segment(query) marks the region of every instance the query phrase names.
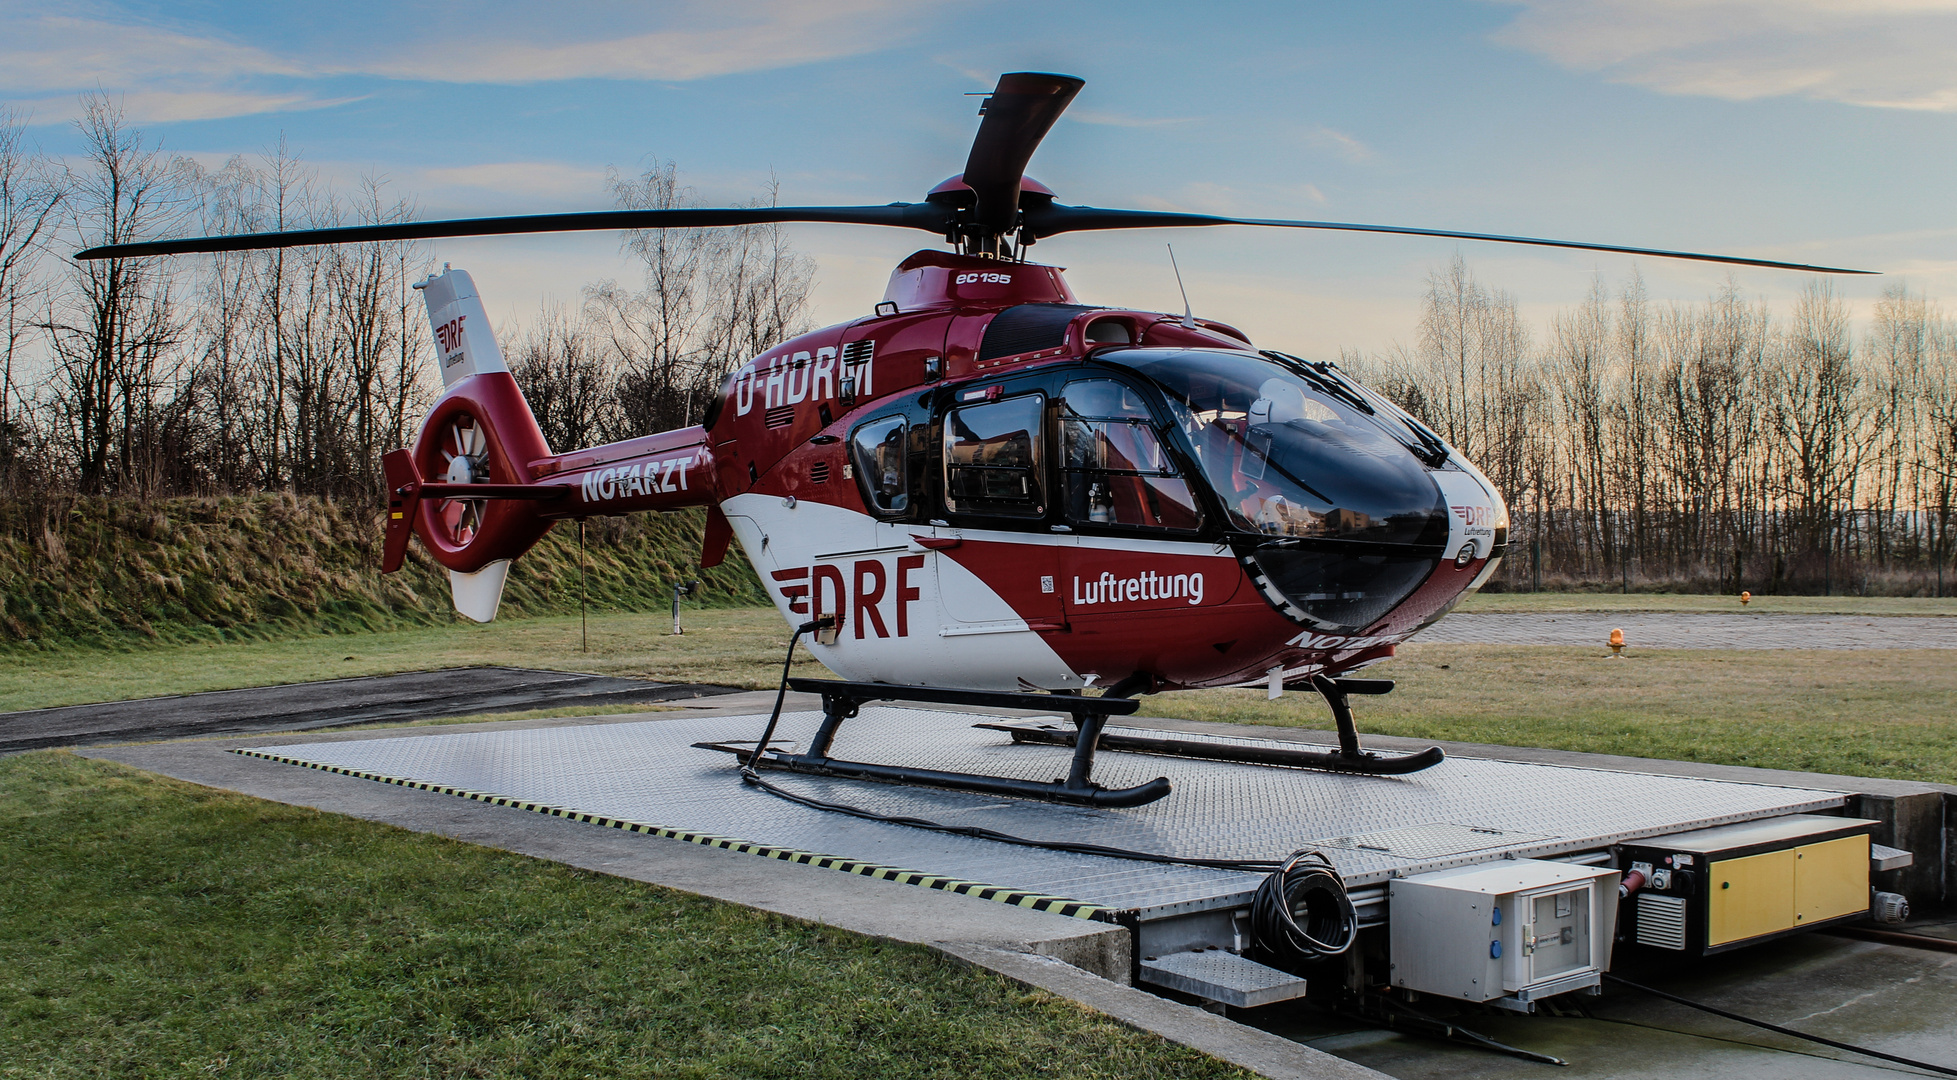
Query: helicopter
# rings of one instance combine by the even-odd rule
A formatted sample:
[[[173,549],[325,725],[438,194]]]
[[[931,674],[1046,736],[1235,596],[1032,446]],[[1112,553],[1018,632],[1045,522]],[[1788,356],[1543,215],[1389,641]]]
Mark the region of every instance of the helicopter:
[[[421,283],[444,387],[412,446],[385,455],[389,500],[382,570],[401,566],[412,534],[449,573],[456,611],[478,622],[494,619],[510,566],[560,520],[705,507],[702,566],[715,566],[738,541],[788,625],[812,632],[812,654],[845,682],[795,681],[825,694],[826,730],[803,755],[766,755],[783,768],[926,783],[1105,805],[1133,805],[1166,795],[1167,784],[1109,793],[1086,775],[1106,716],[1131,710],[1138,693],[1254,685],[1318,690],[1339,720],[1341,750],[1286,762],[1356,772],[1401,773],[1433,765],[1441,751],[1388,756],[1360,751],[1345,696],[1391,689],[1390,681],[1349,678],[1452,609],[1493,575],[1510,542],[1504,497],[1476,466],[1424,423],[1333,365],[1266,348],[1219,320],[1081,302],[1058,267],[1028,261],[1035,243],[1084,230],[1236,225],[1417,235],[1647,255],[1813,272],[1863,271],[1696,253],[1422,228],[1115,209],[1065,204],[1024,171],[1037,147],[1085,83],[1069,75],[1005,73],[988,98],[964,169],[915,202],[876,206],[629,210],[390,224],[111,245],[77,253],[83,259],[472,235],[825,222],[909,228],[940,236],[950,250],[922,249],[899,263],[872,314],[783,341],[735,369],[695,426],[572,451],[549,447],[503,359],[480,296],[466,270],[447,269]],[[862,700],[898,698],[1069,710],[1077,774],[1034,791],[963,774],[854,771],[827,755],[829,734]]]

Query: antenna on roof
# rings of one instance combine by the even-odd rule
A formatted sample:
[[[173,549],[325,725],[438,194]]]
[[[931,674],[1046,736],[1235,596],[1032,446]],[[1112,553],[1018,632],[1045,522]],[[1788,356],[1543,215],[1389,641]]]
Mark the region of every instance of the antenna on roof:
[[[1179,290],[1184,301],[1185,309],[1181,324],[1185,328],[1194,329],[1196,326],[1187,295],[1186,289],[1183,284],[1175,258],[1172,244],[1167,244],[1168,249]]]

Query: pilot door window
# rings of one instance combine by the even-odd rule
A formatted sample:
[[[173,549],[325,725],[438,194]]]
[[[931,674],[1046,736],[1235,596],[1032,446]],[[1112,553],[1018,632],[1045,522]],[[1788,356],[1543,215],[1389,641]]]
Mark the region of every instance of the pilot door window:
[[[906,418],[893,416],[868,421],[857,428],[850,440],[854,469],[867,506],[876,514],[887,516],[899,514],[909,509],[909,488],[906,470]]]
[[[952,512],[996,516],[1036,517],[1045,515],[1040,439],[1045,396],[1036,394],[956,409],[945,415],[945,501]]]
[[[1195,530],[1203,523],[1188,484],[1180,478],[1161,441],[1146,403],[1133,388],[1112,379],[1072,381],[1063,388],[1060,416],[1063,496],[1069,519],[1076,523],[1155,530]]]

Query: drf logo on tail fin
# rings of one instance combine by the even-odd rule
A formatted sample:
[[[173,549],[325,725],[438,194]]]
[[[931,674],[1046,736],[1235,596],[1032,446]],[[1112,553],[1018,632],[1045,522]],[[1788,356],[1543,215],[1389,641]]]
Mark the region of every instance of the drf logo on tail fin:
[[[443,350],[448,363],[453,363],[460,358],[460,351],[463,340],[463,324],[466,319],[466,314],[461,314],[450,320],[434,327],[435,334]]]

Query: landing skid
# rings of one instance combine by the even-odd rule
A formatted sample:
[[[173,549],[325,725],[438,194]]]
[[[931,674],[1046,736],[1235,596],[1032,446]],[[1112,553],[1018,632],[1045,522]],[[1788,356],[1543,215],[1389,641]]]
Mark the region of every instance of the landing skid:
[[[1129,788],[1109,789],[1091,781],[1095,752],[1104,742],[1102,731],[1108,716],[1133,714],[1140,704],[1134,699],[985,691],[848,682],[794,678],[787,681],[796,692],[821,694],[824,707],[823,721],[804,752],[794,754],[768,749],[756,758],[756,767],[810,774],[964,790],[1065,804],[1117,808],[1145,805],[1169,795],[1172,786],[1165,776]],[[1067,778],[1045,783],[1016,778],[942,771],[831,758],[828,752],[841,722],[857,715],[863,703],[881,700],[908,701],[1016,710],[1061,711],[1070,714],[1078,730],[1066,734],[1075,750]],[[702,742],[694,746],[746,756],[753,753],[753,744]]]
[[[1446,757],[1439,746],[1404,755],[1383,755],[1362,750],[1347,695],[1388,693],[1395,684],[1390,680],[1364,679],[1336,679],[1320,675],[1311,677],[1311,687],[1319,692],[1331,707],[1338,726],[1340,748],[1335,751],[1316,751],[1193,739],[1178,739],[1125,734],[1103,734],[1098,741],[1101,749],[1147,753],[1203,759],[1305,768],[1372,775],[1400,775],[1424,770],[1440,763]],[[1016,743],[1074,746],[1076,733],[1048,725],[985,723],[974,726],[1008,732]]]

